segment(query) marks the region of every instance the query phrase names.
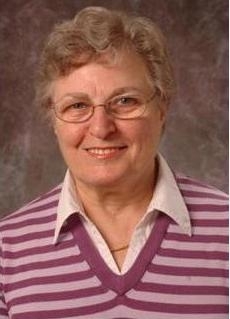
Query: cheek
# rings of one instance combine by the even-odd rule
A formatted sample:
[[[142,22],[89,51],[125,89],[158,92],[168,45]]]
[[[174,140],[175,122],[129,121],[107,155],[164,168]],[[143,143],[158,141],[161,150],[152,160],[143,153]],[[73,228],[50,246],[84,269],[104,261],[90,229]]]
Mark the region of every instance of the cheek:
[[[153,121],[150,117],[150,119],[146,119],[139,131],[139,138],[143,144],[151,144],[152,146],[156,144],[157,143],[161,135],[162,127],[162,122],[158,120],[154,119]]]
[[[148,122],[143,128],[141,139],[139,144],[140,146],[140,154],[141,152],[145,159],[145,161],[147,157],[151,161],[155,156],[157,152],[161,137],[162,125],[160,122]]]
[[[77,127],[72,127],[70,124],[67,128],[66,125],[56,125],[54,128],[55,133],[57,137],[58,142],[62,150],[63,150],[70,147],[74,147],[76,148],[81,142],[83,137],[83,133],[82,130],[77,129]]]

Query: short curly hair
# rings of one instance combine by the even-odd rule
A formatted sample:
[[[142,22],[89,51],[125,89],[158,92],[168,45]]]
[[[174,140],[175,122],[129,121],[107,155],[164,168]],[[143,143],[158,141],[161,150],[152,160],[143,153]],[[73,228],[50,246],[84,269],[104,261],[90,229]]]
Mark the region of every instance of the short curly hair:
[[[51,94],[50,90],[52,82],[58,78],[69,74],[73,70],[94,60],[97,60],[109,53],[115,56],[125,48],[135,50],[143,59],[149,71],[153,84],[163,98],[169,103],[175,90],[175,85],[174,78],[165,39],[158,27],[150,19],[119,11],[111,10],[101,7],[88,7],[80,11],[73,19],[55,26],[48,39],[42,53],[38,70],[36,88],[36,100],[39,105],[43,107],[48,108],[51,102]]]

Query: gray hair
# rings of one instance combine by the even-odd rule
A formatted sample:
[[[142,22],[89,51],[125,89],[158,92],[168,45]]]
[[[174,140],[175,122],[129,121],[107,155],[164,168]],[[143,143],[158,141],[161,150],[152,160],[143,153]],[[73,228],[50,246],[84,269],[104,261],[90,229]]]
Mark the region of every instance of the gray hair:
[[[48,39],[42,53],[38,73],[36,89],[36,100],[39,105],[47,109],[51,102],[51,97],[50,88],[53,81],[58,78],[67,75],[73,70],[93,60],[99,60],[108,53],[114,56],[118,55],[123,48],[135,50],[141,56],[147,67],[154,86],[159,92],[161,97],[168,103],[169,103],[175,90],[174,78],[165,39],[158,27],[150,19],[133,15],[118,11],[111,10],[101,7],[88,7],[80,11],[73,19],[55,26]]]

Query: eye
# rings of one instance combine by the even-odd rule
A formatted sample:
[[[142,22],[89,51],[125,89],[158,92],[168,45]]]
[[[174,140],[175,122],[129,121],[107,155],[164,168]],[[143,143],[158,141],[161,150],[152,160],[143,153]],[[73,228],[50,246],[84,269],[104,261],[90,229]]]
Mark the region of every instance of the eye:
[[[83,102],[75,102],[71,104],[71,106],[70,104],[68,108],[69,108],[76,110],[81,110],[89,108],[89,105],[87,103]]]
[[[115,99],[115,104],[118,106],[135,106],[139,104],[139,101],[137,97],[131,96],[122,96]]]
[[[59,110],[61,113],[72,112],[81,112],[89,109],[90,107],[90,105],[88,103],[79,101],[71,101],[64,103],[59,106]]]

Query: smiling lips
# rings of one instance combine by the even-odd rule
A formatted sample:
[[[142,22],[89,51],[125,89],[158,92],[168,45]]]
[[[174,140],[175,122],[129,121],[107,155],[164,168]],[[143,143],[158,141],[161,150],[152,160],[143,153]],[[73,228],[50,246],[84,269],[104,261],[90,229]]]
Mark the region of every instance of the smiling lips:
[[[120,155],[123,150],[127,148],[126,146],[120,146],[116,147],[108,147],[102,148],[98,147],[94,148],[86,148],[86,151],[92,156],[98,159],[108,159],[113,158],[118,155]]]

